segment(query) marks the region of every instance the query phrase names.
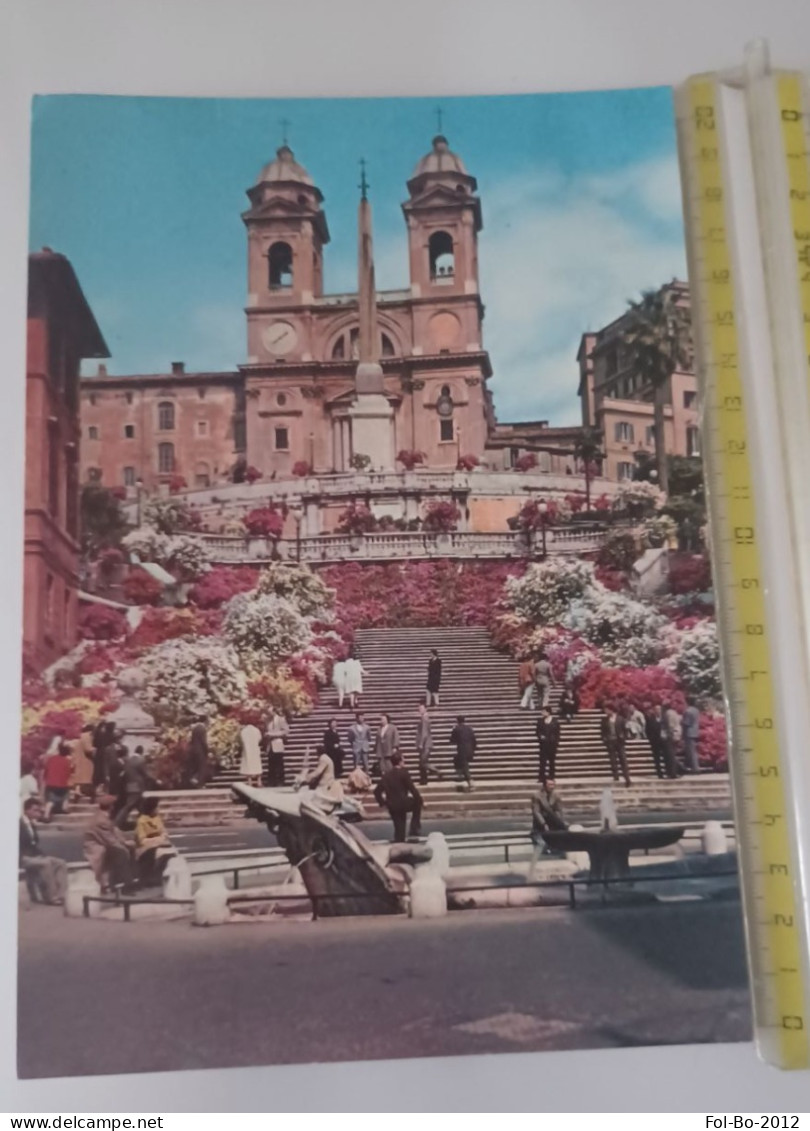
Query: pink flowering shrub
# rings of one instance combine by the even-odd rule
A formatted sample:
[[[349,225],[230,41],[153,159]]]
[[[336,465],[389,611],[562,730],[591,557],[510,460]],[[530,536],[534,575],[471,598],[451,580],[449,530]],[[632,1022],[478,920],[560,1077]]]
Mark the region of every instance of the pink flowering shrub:
[[[126,619],[124,614],[117,609],[99,604],[83,605],[79,617],[79,635],[82,639],[103,640],[113,640],[124,636],[126,631]]]
[[[258,583],[259,574],[256,569],[224,566],[218,566],[210,570],[199,579],[190,591],[189,598],[192,603],[202,609],[212,609],[219,608],[235,594],[252,590]]]
[[[700,733],[698,743],[698,750],[699,758],[702,763],[708,763],[715,771],[728,771],[728,755],[726,721],[724,713],[702,713],[700,717]]]
[[[534,469],[538,466],[538,462],[537,455],[532,452],[528,452],[519,457],[514,464],[514,470],[524,473]]]
[[[416,450],[405,449],[398,451],[397,459],[408,472],[425,463],[425,453]]]
[[[144,570],[136,568],[129,573],[123,584],[124,596],[129,603],[139,605],[157,605],[163,593],[163,585]]]
[[[169,490],[172,495],[187,489],[187,483],[185,477],[178,473],[174,473],[169,480]]]
[[[479,466],[480,462],[479,458],[474,455],[470,454],[466,455],[460,456],[457,462],[457,470],[469,473]]]
[[[305,460],[297,460],[292,467],[292,474],[296,477],[303,478],[312,475],[312,468],[310,463]]]
[[[670,556],[669,577],[669,584],[670,592],[674,594],[685,594],[695,592],[705,592],[711,589],[712,584],[710,563],[708,558],[701,554],[696,555],[684,553],[678,553]]]
[[[274,539],[281,537],[284,519],[282,514],[273,504],[262,507],[255,508],[245,515],[243,522],[248,535],[252,537],[262,537]]]
[[[372,532],[377,529],[377,519],[369,508],[363,504],[357,504],[353,503],[340,513],[336,528],[337,532],[356,536]]]
[[[632,703],[643,710],[649,705],[670,703],[679,713],[685,709],[686,701],[678,680],[672,672],[660,666],[641,668],[606,668],[597,666],[586,669],[578,683],[578,689],[582,706],[587,708],[598,707],[605,702],[619,703],[624,702]]]
[[[427,504],[424,510],[423,521],[423,527],[425,531],[433,533],[448,533],[456,530],[461,516],[461,512],[455,503],[444,500],[436,500]]]
[[[249,465],[244,472],[244,478],[250,485],[261,479],[262,475],[261,471],[252,465]]]

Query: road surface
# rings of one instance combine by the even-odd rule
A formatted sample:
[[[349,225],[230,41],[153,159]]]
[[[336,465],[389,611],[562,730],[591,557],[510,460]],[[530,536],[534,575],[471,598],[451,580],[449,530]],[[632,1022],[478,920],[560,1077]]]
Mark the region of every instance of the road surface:
[[[23,1078],[265,1064],[739,1040],[750,1038],[750,1024],[740,905],[732,901],[616,906],[575,911],[556,909],[454,913],[442,920],[414,921],[402,917],[246,924],[204,929],[183,922],[156,924],[66,920],[57,910],[38,906],[20,912],[18,1065]]]

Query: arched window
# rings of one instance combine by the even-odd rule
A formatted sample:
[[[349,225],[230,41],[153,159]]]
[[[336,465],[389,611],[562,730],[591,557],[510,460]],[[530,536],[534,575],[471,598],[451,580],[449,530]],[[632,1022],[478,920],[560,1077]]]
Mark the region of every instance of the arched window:
[[[446,231],[437,231],[430,236],[429,245],[430,277],[434,281],[450,281],[454,275],[454,251],[452,237]]]
[[[334,344],[331,355],[333,360],[341,360],[345,358],[345,338],[342,334]]]
[[[359,331],[358,327],[352,327],[348,333],[344,332],[337,338],[332,347],[331,356],[332,360],[345,360],[350,358],[357,359],[359,354]],[[396,355],[395,347],[391,338],[386,333],[380,333],[379,346],[380,357],[392,357]]]
[[[384,332],[381,336],[381,357],[393,357],[395,354],[394,346],[391,340]]]
[[[175,467],[174,444],[165,442],[158,445],[158,470],[160,474],[169,474],[173,472]]]
[[[175,427],[175,405],[171,402],[161,402],[158,406],[158,428],[162,431],[172,431]]]
[[[291,246],[283,241],[271,245],[268,256],[269,274],[269,289],[287,289],[293,286],[293,256]]]

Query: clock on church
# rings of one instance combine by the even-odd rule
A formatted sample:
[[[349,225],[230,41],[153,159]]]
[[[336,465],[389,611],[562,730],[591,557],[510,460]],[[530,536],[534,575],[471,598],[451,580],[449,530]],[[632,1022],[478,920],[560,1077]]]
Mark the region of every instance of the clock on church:
[[[285,356],[294,350],[298,339],[297,331],[291,323],[284,321],[275,321],[267,326],[262,333],[262,343],[267,351],[276,356]]]

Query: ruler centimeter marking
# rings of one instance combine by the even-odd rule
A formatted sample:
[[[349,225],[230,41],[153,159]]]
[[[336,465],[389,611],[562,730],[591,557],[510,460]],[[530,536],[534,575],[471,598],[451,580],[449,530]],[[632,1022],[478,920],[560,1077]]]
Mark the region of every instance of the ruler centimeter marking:
[[[685,200],[689,243],[692,311],[699,351],[706,469],[713,538],[713,560],[731,736],[730,770],[733,782],[756,1031],[763,1051],[787,1069],[808,1065],[801,936],[794,883],[794,870],[770,661],[770,646],[757,527],[735,307],[735,292],[728,226],[717,81],[710,77],[690,80],[682,98],[681,153],[687,172]],[[810,250],[810,216],[806,228]]]
[[[797,259],[799,293],[804,327],[805,353],[808,365],[808,377],[810,381],[810,146],[808,142],[808,118],[804,107],[803,82],[798,74],[781,74],[777,80],[777,94],[782,126],[782,135],[789,185],[789,206]]]

